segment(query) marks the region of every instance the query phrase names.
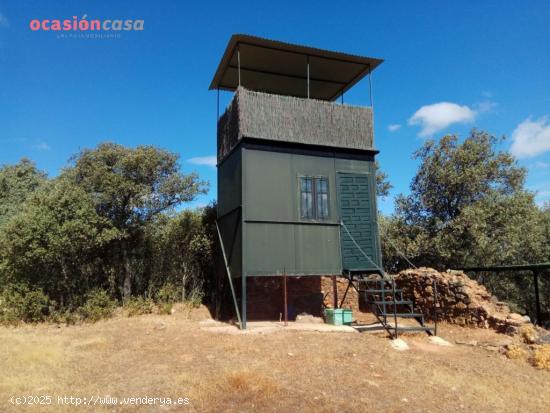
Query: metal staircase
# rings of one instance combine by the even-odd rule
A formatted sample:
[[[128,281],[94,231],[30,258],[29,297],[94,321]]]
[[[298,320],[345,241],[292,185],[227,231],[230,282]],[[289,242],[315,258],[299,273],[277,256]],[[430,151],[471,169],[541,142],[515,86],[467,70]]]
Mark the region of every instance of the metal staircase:
[[[380,324],[393,338],[397,338],[400,333],[405,333],[424,332],[429,335],[437,335],[437,318],[434,327],[426,325],[423,314],[415,311],[413,301],[405,298],[402,289],[397,289],[394,278],[385,274],[376,276],[356,275],[348,274],[350,284],[343,297],[342,304],[345,298],[350,285],[364,298],[364,302],[371,307],[373,312]],[[414,320],[419,324],[414,326],[406,325],[399,325],[399,319],[410,319]],[[357,326],[359,331],[367,331],[361,326]]]
[[[423,314],[415,312],[413,302],[404,298],[402,290],[396,288],[394,277],[385,273],[384,269],[375,262],[361,247],[342,220],[340,224],[344,231],[357,249],[376,270],[374,275],[369,275],[362,271],[343,271],[348,278],[349,282],[340,305],[341,308],[348,291],[351,285],[357,291],[359,295],[363,295],[366,303],[372,306],[374,314],[383,328],[394,338],[398,337],[399,332],[424,332],[430,335],[437,335],[437,290],[435,282],[433,286],[434,292],[434,327],[426,326]],[[418,326],[398,326],[398,318],[414,319],[418,322]],[[387,320],[392,319],[393,325]],[[406,257],[404,258],[414,267]]]
[[[384,275],[374,278],[364,277],[358,278],[358,292],[363,295],[366,303],[372,306],[373,312],[379,321],[388,332],[396,338],[399,332],[424,332],[430,335],[434,335],[436,331],[436,327],[430,327],[425,324],[425,320],[423,314],[415,311],[413,301],[409,300],[404,297],[402,289],[397,289],[394,278]],[[399,326],[398,321],[399,318],[414,319],[419,324],[416,326]]]

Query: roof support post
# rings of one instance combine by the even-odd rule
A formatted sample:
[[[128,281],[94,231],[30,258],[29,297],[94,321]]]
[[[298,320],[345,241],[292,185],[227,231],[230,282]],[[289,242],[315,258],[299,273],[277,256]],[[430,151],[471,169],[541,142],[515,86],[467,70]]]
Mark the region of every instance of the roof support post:
[[[310,96],[310,71],[309,56],[307,56],[307,97],[309,100]]]
[[[237,54],[238,72],[238,85],[240,88],[241,84],[241,69],[240,52],[240,48],[241,47],[237,46]]]
[[[373,113],[374,113],[374,107],[372,87],[372,72],[370,64],[369,65],[369,71],[368,75],[369,85],[369,92],[370,102]]]
[[[218,86],[217,91],[217,121],[219,120],[219,116],[220,108],[219,110],[220,102],[220,90]]]
[[[374,127],[374,103],[373,99],[372,72],[371,64],[368,65],[369,69],[368,77],[369,83],[369,92],[371,108],[372,116],[372,123],[373,139],[372,137],[373,143],[372,141],[373,147],[375,142]]]
[[[540,326],[542,325],[541,312],[540,298],[539,291],[539,284],[538,280],[539,276],[539,272],[538,268],[533,270],[534,282],[535,295],[536,313],[536,324]]]

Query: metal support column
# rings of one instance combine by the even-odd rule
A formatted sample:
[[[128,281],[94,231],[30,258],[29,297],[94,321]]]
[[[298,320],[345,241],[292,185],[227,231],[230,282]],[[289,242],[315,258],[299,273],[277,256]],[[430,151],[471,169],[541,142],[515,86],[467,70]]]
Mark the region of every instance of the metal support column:
[[[353,275],[349,274],[348,283],[348,284],[345,290],[341,301],[339,306],[336,308],[342,308],[343,305],[348,293],[350,286],[352,286],[353,280]]]
[[[287,287],[287,277],[286,270],[285,268],[283,275],[283,286],[284,306],[284,325],[287,326],[288,324],[288,308]]]
[[[534,280],[535,293],[536,313],[536,324],[538,325],[542,325],[541,312],[540,298],[539,291],[539,282],[538,280],[539,276],[539,272],[538,268],[533,270]]]
[[[336,277],[334,274],[332,277],[333,296],[333,306],[335,309],[338,308],[338,297],[337,282]]]
[[[438,316],[438,298],[437,283],[435,279],[432,282],[432,286],[434,298],[434,307],[433,311],[434,311],[433,317],[434,325],[434,335],[437,336]]]
[[[237,46],[237,53],[238,71],[238,85],[240,88],[241,84],[241,65],[240,52],[240,48],[241,47]]]
[[[235,291],[233,285],[229,264],[225,250],[225,248],[217,220],[216,223],[216,227],[219,240],[221,247],[227,275],[232,296],[234,305],[240,328],[242,329],[243,327],[242,321],[240,315]]]
[[[221,89],[217,88],[217,121],[219,120],[219,116],[220,108],[219,109],[220,103],[220,90]]]
[[[243,274],[241,278],[242,288],[241,306],[242,306],[241,312],[242,318],[242,329],[246,329],[247,327],[247,305],[246,301],[247,295],[246,289],[247,285],[247,278],[245,274]]]
[[[368,76],[369,88],[369,93],[370,101],[372,116],[372,123],[373,139],[372,144],[374,147],[375,141],[375,136],[374,132],[375,128],[374,111],[373,89],[372,80],[372,70],[370,64],[369,66],[369,72]]]
[[[309,56],[307,56],[307,97],[309,100],[310,96],[310,71]]]
[[[372,83],[372,72],[369,64],[369,72],[368,76],[369,86],[369,93],[370,103],[372,110],[373,114],[374,114],[374,110],[373,93],[372,88],[373,90]]]

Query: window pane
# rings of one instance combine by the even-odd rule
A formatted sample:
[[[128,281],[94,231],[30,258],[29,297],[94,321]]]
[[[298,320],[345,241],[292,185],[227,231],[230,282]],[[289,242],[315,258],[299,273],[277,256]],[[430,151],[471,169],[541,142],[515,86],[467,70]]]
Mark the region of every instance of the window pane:
[[[319,219],[324,219],[328,218],[329,213],[328,212],[328,178],[317,178],[315,182],[316,196],[316,217]]]
[[[326,219],[328,216],[328,198],[327,194],[317,194],[317,218],[320,219]]]
[[[328,193],[328,180],[325,178],[317,178],[316,183],[316,189],[317,193],[324,193],[324,194]]]
[[[313,218],[313,195],[312,178],[307,177],[303,177],[300,184],[301,194],[301,217],[309,219]]]

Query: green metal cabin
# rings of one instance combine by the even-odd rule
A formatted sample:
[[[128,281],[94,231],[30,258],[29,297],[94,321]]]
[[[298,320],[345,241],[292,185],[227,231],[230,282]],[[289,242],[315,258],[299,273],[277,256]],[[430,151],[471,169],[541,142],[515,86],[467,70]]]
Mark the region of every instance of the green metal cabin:
[[[236,35],[231,38],[210,88],[235,91],[227,110],[218,118],[217,137],[218,184],[218,222],[230,277],[241,278],[241,311],[244,327],[246,323],[246,278],[277,275],[300,276],[344,275],[355,272],[378,272],[381,267],[381,256],[377,222],[375,167],[372,98],[370,106],[362,107],[343,104],[343,93],[364,77],[371,73],[382,60],[299,46],[243,35]]]

